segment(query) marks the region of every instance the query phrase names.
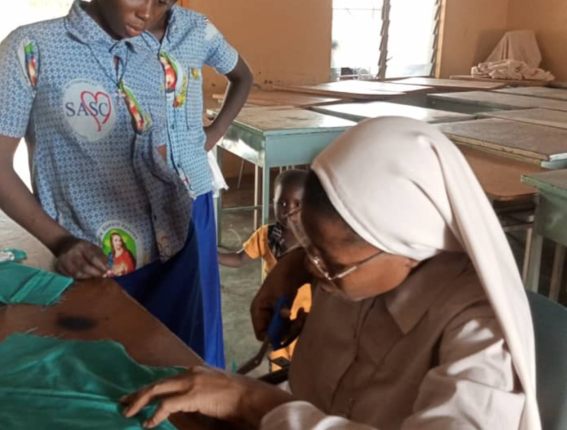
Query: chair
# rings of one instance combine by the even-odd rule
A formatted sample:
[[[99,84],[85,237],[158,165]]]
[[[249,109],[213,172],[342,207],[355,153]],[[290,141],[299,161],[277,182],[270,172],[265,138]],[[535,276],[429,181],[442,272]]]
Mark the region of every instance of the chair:
[[[567,309],[560,305],[538,294],[528,291],[528,298],[532,314],[535,334],[536,352],[537,398],[541,416],[543,430],[567,430]]]

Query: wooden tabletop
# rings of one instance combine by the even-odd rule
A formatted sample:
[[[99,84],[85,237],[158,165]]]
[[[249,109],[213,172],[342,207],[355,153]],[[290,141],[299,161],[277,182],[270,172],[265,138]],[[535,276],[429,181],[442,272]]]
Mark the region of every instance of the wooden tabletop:
[[[304,94],[295,92],[274,90],[265,90],[253,89],[250,93],[246,103],[259,106],[290,106],[307,108],[315,106],[325,105],[350,101],[349,99],[317,96],[310,94]],[[225,95],[224,93],[220,94],[214,94],[213,98],[217,100],[224,101]]]
[[[309,85],[294,85],[276,86],[276,88],[282,90],[321,95],[321,96],[373,100],[385,100],[398,97],[415,92],[427,92],[431,88],[396,84],[384,82],[351,80],[342,81]]]
[[[66,291],[57,305],[49,307],[41,307],[29,305],[13,305],[0,307],[0,342],[14,333],[28,332],[32,330],[35,335],[46,336],[56,336],[63,339],[88,340],[109,340],[121,343],[131,357],[141,364],[153,366],[189,366],[202,363],[201,359],[194,353],[177,337],[122,290],[123,289],[111,280],[96,280],[74,284]],[[214,424],[209,420],[182,415],[178,415],[171,421],[181,430],[227,429],[225,425]]]
[[[284,109],[264,108],[244,108],[235,120],[236,123],[245,128],[255,131],[264,135],[283,135],[313,133],[318,133],[330,131],[343,131],[348,129],[355,125],[354,122],[328,115],[324,115],[313,111],[295,108]]]
[[[567,101],[567,90],[563,89],[544,87],[520,87],[516,88],[512,88],[500,89],[496,91],[498,92],[507,94],[528,96],[554,100]]]
[[[485,82],[469,81],[453,79],[418,78],[408,78],[406,79],[392,81],[393,83],[400,84],[414,85],[431,87],[437,89],[443,89],[459,91],[490,90],[504,88],[507,86],[502,83]]]
[[[493,203],[512,203],[528,202],[532,200],[537,191],[533,188],[522,183],[520,178],[524,175],[546,171],[542,168],[532,164],[521,162],[474,149],[460,146],[460,148],[476,176],[484,191]]]
[[[558,170],[556,171],[549,171],[544,173],[530,174],[523,176],[523,182],[546,192],[561,196],[567,199],[567,170]]]
[[[498,152],[502,155],[514,155],[528,159],[534,160],[534,162],[563,160],[567,159],[567,130],[511,121],[496,119],[480,119],[482,120],[442,124],[438,126],[447,136],[457,143],[477,147],[487,148]]]
[[[463,114],[420,107],[386,102],[369,102],[365,103],[352,103],[315,107],[312,109],[318,112],[358,122],[362,121],[366,119],[390,116],[398,116],[416,119],[430,123],[441,123],[446,122],[471,120],[475,118],[474,116]]]
[[[483,106],[495,109],[507,109],[540,108],[552,110],[567,111],[567,102],[526,96],[506,94],[500,92],[478,91],[470,92],[445,93],[435,94],[429,94],[428,97],[434,100],[480,106]]]
[[[548,86],[550,83],[546,81],[522,80],[515,80],[499,79],[485,78],[468,75],[453,75],[449,77],[452,79],[468,81],[481,82],[485,82],[500,83],[504,84],[508,86],[521,87],[539,87]]]
[[[478,116],[485,118],[495,118],[527,123],[564,129],[567,129],[567,112],[538,109],[528,109],[514,110],[496,111],[481,113]]]

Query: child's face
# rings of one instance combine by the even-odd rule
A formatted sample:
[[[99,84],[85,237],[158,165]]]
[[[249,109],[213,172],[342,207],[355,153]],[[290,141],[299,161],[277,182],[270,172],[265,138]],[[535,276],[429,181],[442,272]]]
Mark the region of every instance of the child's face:
[[[300,207],[303,194],[303,186],[296,185],[298,186],[277,187],[275,190],[274,207],[276,220],[283,226],[287,228],[287,214],[292,211]]]
[[[102,17],[106,25],[115,37],[122,38],[136,37],[149,29],[164,18],[165,14],[173,7],[177,0],[98,0]]]

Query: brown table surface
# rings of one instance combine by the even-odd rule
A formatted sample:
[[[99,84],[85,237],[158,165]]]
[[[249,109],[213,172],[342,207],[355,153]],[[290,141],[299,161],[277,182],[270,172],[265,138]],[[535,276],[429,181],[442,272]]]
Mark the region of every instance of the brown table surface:
[[[513,80],[497,79],[476,77],[469,75],[453,75],[449,77],[452,79],[469,81],[484,82],[502,83],[511,86],[522,86],[533,87],[531,86],[540,87],[544,87],[549,85],[550,83],[546,81],[519,80]]]
[[[414,78],[408,78],[400,80],[392,81],[392,83],[408,85],[417,85],[431,87],[437,89],[444,89],[456,91],[493,90],[506,87],[506,85],[502,83],[492,82],[487,82],[469,81],[452,79],[421,78],[418,77]]]
[[[253,89],[250,93],[246,103],[253,105],[270,107],[275,106],[291,106],[303,108],[307,108],[315,106],[319,106],[345,102],[351,100],[342,98],[318,96],[311,94],[305,94],[286,91]],[[224,101],[225,95],[224,93],[222,94],[214,94],[213,98],[220,101]]]
[[[537,173],[547,171],[536,165],[522,162],[474,149],[460,146],[459,148],[463,153],[487,196],[494,204],[501,203],[519,203],[530,202],[538,191],[522,183],[521,180],[522,175]]]
[[[123,289],[111,280],[96,280],[74,284],[66,291],[58,304],[50,307],[43,307],[28,305],[13,305],[0,307],[0,341],[15,333],[33,331],[33,334],[44,336],[56,336],[63,339],[88,340],[111,340],[123,344],[128,354],[140,364],[154,366],[189,366],[202,363],[201,359],[177,337],[122,290]],[[215,423],[204,418],[185,415],[179,415],[171,419],[177,428],[183,430],[228,429],[228,424]]]
[[[312,85],[280,85],[273,87],[279,90],[311,94],[322,96],[370,100],[387,100],[413,93],[424,93],[433,89],[426,87],[397,84],[386,82],[369,81],[353,80],[348,80],[346,81],[331,82]]]

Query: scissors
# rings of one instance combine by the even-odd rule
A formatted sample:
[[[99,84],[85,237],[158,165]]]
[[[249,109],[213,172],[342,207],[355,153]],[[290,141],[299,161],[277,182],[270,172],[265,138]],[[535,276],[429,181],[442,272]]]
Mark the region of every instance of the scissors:
[[[266,338],[263,342],[258,353],[239,367],[235,373],[245,375],[246,374],[257,368],[262,362],[270,347],[275,351],[290,345],[298,336],[286,340],[286,337],[290,330],[292,322],[289,317],[290,315],[291,303],[289,299],[285,297],[278,300],[275,307],[273,316],[269,326]]]

